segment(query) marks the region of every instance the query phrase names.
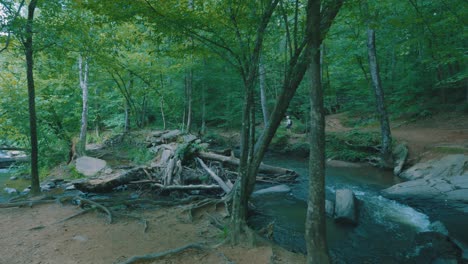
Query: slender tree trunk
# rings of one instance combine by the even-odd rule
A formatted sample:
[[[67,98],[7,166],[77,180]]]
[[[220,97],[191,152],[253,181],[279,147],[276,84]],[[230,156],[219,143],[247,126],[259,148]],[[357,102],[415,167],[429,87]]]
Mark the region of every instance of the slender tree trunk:
[[[161,95],[160,102],[160,108],[163,124],[163,130],[167,129],[166,128],[166,124],[164,110],[164,97],[165,96]],[[164,90],[164,85],[163,76],[161,72],[160,76],[161,90]]]
[[[130,130],[130,109],[129,104],[127,100],[125,100],[124,105],[124,133],[128,133]]]
[[[315,20],[310,16],[314,16],[316,11],[320,10],[320,0],[308,0],[307,9],[306,31],[308,35],[304,37],[306,41],[305,45],[292,57],[284,79],[281,93],[278,97],[269,121],[258,141],[254,146],[247,147],[249,143],[253,145],[254,131],[254,123],[253,106],[248,104],[253,104],[253,91],[249,92],[250,81],[244,81],[247,94],[244,103],[241,136],[241,154],[239,170],[240,179],[236,183],[234,194],[233,210],[231,218],[232,228],[232,235],[231,240],[235,243],[237,242],[236,238],[242,230],[242,226],[245,226],[248,206],[248,201],[255,185],[255,178],[267,148],[281,122],[289,104],[302,80],[307,68],[311,61],[311,47],[313,43],[309,34]],[[271,13],[266,12],[262,18],[262,22],[266,22],[265,28],[259,27],[257,31],[258,36],[256,43],[256,47],[250,57],[249,65],[252,65],[248,77],[243,80],[254,80],[254,75],[258,72],[259,53],[263,39],[264,31],[274,9],[279,1],[272,1],[270,8]],[[327,6],[323,8],[324,12],[323,16],[319,16],[320,25],[323,30],[321,33],[319,45],[343,3],[343,0],[337,0],[327,3]]]
[[[167,129],[166,128],[166,124],[164,110],[164,99],[165,98],[161,97],[160,102],[160,107],[161,113],[163,124],[163,130]]]
[[[375,43],[375,30],[368,28],[367,33],[368,37],[367,41],[368,51],[369,65],[372,83],[376,99],[377,111],[379,115],[381,130],[381,135],[382,147],[381,151],[382,159],[382,165],[387,168],[393,168],[392,147],[392,140],[390,127],[389,120],[385,105],[384,92],[381,83],[380,75],[379,71],[379,67],[377,59]]]
[[[207,85],[203,84],[202,89],[202,114],[201,127],[200,131],[203,136],[206,132],[206,86]]]
[[[309,171],[308,202],[305,227],[305,236],[307,251],[307,264],[325,264],[330,263],[326,238],[325,205],[325,124],[321,65],[322,63],[320,47],[320,2],[319,0],[314,0],[311,7],[313,11],[311,33],[312,43],[311,47],[312,51],[312,59],[309,68],[310,79],[311,81],[309,89],[310,105],[310,127],[309,142],[310,146],[309,163]]]
[[[34,14],[37,2],[37,0],[31,0],[28,6],[28,11],[26,29],[26,38],[23,44],[25,49],[27,79],[29,110],[30,135],[31,147],[31,193],[35,195],[36,194],[40,193],[40,188],[38,166],[38,150],[37,127],[37,122],[35,104],[35,88],[33,70],[34,66],[33,53],[33,24]]]
[[[260,93],[260,97],[262,112],[263,116],[264,128],[267,125],[269,116],[267,103],[266,94],[266,73],[265,69],[264,64],[261,60],[260,62],[259,67],[259,79]]]
[[[77,145],[77,156],[85,156],[86,146],[87,125],[88,121],[88,64],[88,59],[86,56],[83,60],[83,57],[80,53],[78,62],[79,70],[79,79],[80,87],[82,91],[82,109],[81,124],[79,141]]]
[[[187,81],[187,89],[186,93],[187,97],[187,114],[186,131],[189,132],[191,131],[192,121],[192,104],[193,100],[192,96],[193,84],[193,70],[191,67],[188,72]]]

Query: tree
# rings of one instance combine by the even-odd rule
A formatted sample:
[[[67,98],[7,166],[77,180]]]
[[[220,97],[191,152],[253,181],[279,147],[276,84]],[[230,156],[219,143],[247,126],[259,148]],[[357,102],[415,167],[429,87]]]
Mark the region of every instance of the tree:
[[[376,106],[379,117],[380,124],[381,130],[381,138],[382,146],[380,151],[381,153],[381,165],[386,168],[393,168],[392,145],[392,140],[389,122],[389,118],[387,112],[385,104],[384,93],[381,82],[378,62],[377,61],[377,57],[375,45],[375,31],[370,28],[367,30],[368,38],[367,42],[368,50],[369,65],[371,76],[372,84],[374,91],[376,99]]]
[[[379,117],[381,132],[381,138],[382,146],[380,150],[381,154],[381,165],[386,168],[393,168],[392,145],[392,140],[388,115],[385,104],[384,90],[383,90],[377,56],[375,41],[375,31],[372,27],[371,16],[367,2],[363,2],[363,6],[366,24],[367,26],[367,45],[369,68],[373,90],[375,95],[377,112]]]
[[[23,41],[24,50],[26,59],[27,85],[28,89],[29,111],[30,134],[31,148],[31,193],[36,194],[40,193],[38,161],[38,148],[37,127],[37,123],[35,101],[35,95],[34,72],[33,74],[34,66],[34,60],[33,55],[34,51],[33,44],[33,28],[34,14],[37,4],[37,0],[31,0],[28,6],[28,11],[25,32],[25,38]]]
[[[80,130],[79,141],[77,145],[77,154],[80,156],[85,156],[86,146],[87,124],[88,122],[88,78],[89,72],[88,59],[86,56],[83,60],[83,55],[79,54],[78,64],[79,72],[79,81],[80,87],[82,91],[82,107],[81,126]]]

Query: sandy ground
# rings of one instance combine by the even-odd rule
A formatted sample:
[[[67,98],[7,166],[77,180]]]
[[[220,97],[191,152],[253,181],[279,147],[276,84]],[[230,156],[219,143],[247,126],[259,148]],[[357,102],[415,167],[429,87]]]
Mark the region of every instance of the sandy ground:
[[[49,204],[36,206],[29,208],[18,208],[0,209],[0,264],[73,264],[77,263],[90,264],[119,263],[135,255],[142,255],[174,249],[193,243],[203,243],[210,246],[220,243],[223,239],[224,233],[212,225],[205,216],[191,221],[182,208],[154,209],[137,212],[126,212],[133,215],[138,215],[147,222],[148,229],[145,233],[144,221],[123,216],[114,216],[114,223],[108,224],[106,216],[101,213],[93,212],[59,223],[59,221],[80,211],[81,209],[68,205]],[[189,249],[179,254],[156,261],[143,263],[214,263],[304,263],[304,257],[286,251],[278,247],[264,244],[256,247],[249,247],[223,245],[215,249]]]

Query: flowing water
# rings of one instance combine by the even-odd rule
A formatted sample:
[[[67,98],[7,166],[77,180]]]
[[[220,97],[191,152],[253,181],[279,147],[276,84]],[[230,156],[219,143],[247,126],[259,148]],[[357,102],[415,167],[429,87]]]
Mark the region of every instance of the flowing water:
[[[400,263],[405,256],[412,247],[413,238],[418,232],[427,231],[431,222],[428,215],[411,207],[383,197],[379,194],[381,190],[398,182],[391,173],[384,172],[372,167],[346,168],[327,167],[326,174],[326,193],[327,199],[334,200],[335,190],[343,188],[352,189],[359,201],[359,225],[355,227],[344,226],[336,223],[331,219],[327,217],[327,234],[328,244],[333,255],[346,263]],[[274,157],[268,157],[265,162],[292,169],[299,173],[298,182],[291,185],[292,191],[288,193],[274,193],[254,196],[254,203],[259,213],[250,218],[253,225],[259,227],[274,221],[274,238],[276,242],[291,250],[305,253],[304,227],[306,211],[308,165],[306,160],[296,160]],[[463,219],[453,216],[444,218],[454,220],[459,226],[466,225]],[[463,235],[461,239],[468,238]],[[257,186],[260,188],[268,186]],[[453,230],[449,227],[451,234]]]

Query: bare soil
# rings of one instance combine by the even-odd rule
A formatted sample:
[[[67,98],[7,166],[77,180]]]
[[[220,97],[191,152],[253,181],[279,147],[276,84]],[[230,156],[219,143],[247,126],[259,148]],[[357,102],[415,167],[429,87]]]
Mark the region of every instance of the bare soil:
[[[137,219],[121,216],[115,217],[115,223],[108,224],[105,214],[94,212],[77,217],[61,223],[57,222],[82,210],[69,205],[50,204],[37,206],[30,208],[18,208],[0,209],[0,264],[73,264],[77,263],[90,264],[119,263],[135,255],[142,255],[170,250],[194,243],[202,243],[208,247],[222,242],[225,236],[224,232],[211,225],[208,217],[199,217],[192,221],[181,207],[148,210],[130,213],[138,216],[147,221],[148,228],[144,233],[144,222]],[[175,264],[190,263],[291,263],[304,263],[304,256],[292,253],[273,245],[263,242],[255,247],[222,245],[214,249],[205,249],[201,250],[191,249],[182,252],[156,261],[142,262],[140,263],[171,263]]]
[[[463,153],[468,154],[468,114],[456,113],[441,114],[421,120],[414,121],[402,120],[396,120],[391,122],[391,132],[394,139],[398,143],[405,142],[409,149],[409,155],[410,163],[414,163],[439,157],[442,155],[457,153]],[[353,128],[347,127],[343,124],[343,120],[347,118],[344,114],[331,115],[326,117],[326,130],[332,132],[347,132]],[[380,131],[377,123],[360,129],[368,131]]]

